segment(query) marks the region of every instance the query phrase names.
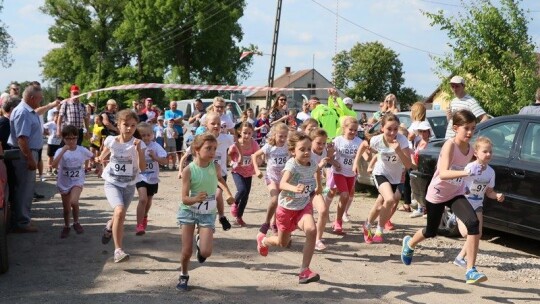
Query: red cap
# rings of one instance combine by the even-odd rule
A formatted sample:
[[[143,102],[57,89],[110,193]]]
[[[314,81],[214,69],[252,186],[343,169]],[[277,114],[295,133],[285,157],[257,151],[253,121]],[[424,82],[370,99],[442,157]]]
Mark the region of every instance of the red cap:
[[[71,86],[70,91],[71,92],[78,92],[80,91],[78,86],[74,84],[74,85]]]
[[[144,100],[148,101],[152,101],[153,103],[153,99],[151,98],[147,98]]]

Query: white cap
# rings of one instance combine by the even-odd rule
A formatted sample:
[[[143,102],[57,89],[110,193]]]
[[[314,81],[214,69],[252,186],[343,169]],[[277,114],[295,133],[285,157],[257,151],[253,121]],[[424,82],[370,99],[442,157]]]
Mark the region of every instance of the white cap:
[[[431,128],[431,126],[428,121],[422,121],[417,125],[416,125],[414,129],[415,131],[420,130],[430,130]]]
[[[465,81],[463,77],[459,76],[453,76],[450,81],[451,84],[461,84],[465,85]]]
[[[353,104],[353,100],[349,97],[345,97],[343,100],[344,104],[348,105],[352,105]]]

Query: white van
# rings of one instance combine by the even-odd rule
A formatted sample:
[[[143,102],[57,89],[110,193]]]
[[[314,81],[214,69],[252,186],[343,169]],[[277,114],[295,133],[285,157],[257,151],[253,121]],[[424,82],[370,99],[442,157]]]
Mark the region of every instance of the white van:
[[[177,105],[177,109],[182,111],[186,120],[190,117],[193,112],[194,108],[195,99],[184,100],[176,101]],[[227,105],[232,104],[233,121],[237,121],[241,118],[242,110],[236,101],[228,99],[224,99],[226,104]],[[213,103],[213,99],[202,99],[204,109],[208,108]]]

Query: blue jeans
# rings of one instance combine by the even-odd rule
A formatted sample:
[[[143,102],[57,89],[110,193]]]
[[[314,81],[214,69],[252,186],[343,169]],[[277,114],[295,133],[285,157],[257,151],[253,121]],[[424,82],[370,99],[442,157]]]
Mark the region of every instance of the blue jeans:
[[[238,207],[238,217],[242,217],[248,201],[252,183],[252,177],[244,177],[237,173],[231,173],[237,189],[237,192],[235,196],[235,200]]]
[[[14,191],[12,195],[13,199],[12,201],[13,205],[13,227],[24,228],[30,224],[31,218],[31,207],[35,190],[36,170],[28,170],[27,166],[28,164],[27,160],[21,154],[21,158],[11,162],[14,170],[14,182],[13,189]],[[38,150],[31,150],[32,155],[37,165],[38,154]]]

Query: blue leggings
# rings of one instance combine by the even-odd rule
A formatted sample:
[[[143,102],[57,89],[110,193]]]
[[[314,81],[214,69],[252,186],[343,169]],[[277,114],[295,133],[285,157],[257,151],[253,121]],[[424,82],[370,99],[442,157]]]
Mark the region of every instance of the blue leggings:
[[[235,196],[235,200],[238,207],[238,217],[242,217],[248,201],[252,183],[252,177],[243,177],[242,175],[233,172],[232,174],[237,190],[237,192]]]

